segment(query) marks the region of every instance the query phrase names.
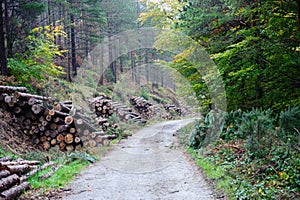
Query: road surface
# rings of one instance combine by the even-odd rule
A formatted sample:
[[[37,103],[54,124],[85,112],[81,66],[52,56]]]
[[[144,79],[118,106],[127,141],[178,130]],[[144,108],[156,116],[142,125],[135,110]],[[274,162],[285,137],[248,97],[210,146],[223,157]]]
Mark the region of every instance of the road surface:
[[[68,200],[148,200],[205,200],[213,199],[213,192],[208,186],[195,164],[187,157],[174,136],[177,130],[192,121],[192,118],[187,120],[181,120],[165,122],[147,127],[139,131],[127,140],[122,141],[116,145],[98,162],[81,172],[69,186],[71,190],[65,194],[63,199]]]

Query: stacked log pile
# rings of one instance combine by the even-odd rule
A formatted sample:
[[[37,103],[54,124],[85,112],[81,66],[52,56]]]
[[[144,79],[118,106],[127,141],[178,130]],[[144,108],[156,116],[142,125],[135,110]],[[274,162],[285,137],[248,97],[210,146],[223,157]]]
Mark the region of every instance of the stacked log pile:
[[[132,109],[117,102],[112,101],[111,99],[107,97],[102,95],[91,100],[91,105],[93,110],[94,108],[96,115],[96,121],[101,122],[97,124],[104,125],[103,128],[111,126],[111,125],[108,126],[107,121],[104,123],[102,123],[103,119],[104,121],[106,120],[114,114],[124,121],[132,120],[136,122],[146,123],[146,120],[142,119],[141,115],[137,113],[133,112],[133,110]]]
[[[26,88],[18,87],[0,86],[0,107],[4,110],[8,111],[16,116],[21,127],[23,133],[29,137],[33,145],[42,150],[48,150],[53,147],[57,146],[62,150],[71,151],[75,149],[81,149],[83,143],[87,144],[88,137],[84,137],[98,131],[98,130],[90,125],[90,119],[79,111],[82,109],[73,106],[72,101],[56,102],[53,98],[29,94]],[[105,145],[110,142],[101,140],[101,145]]]
[[[138,122],[144,124],[148,121],[144,119],[143,119],[140,114],[137,113],[133,111],[134,110],[117,102],[112,102],[112,106],[113,106],[114,113],[116,113],[119,118],[123,121],[127,121],[132,120],[130,121]]]
[[[130,102],[131,104],[140,115],[145,119],[150,119],[155,116],[158,112],[158,108],[156,108],[153,104],[142,97],[137,97],[133,96],[130,98]]]
[[[45,169],[50,166],[54,165],[54,163],[46,163],[42,166],[40,166],[40,161],[31,161],[19,159],[18,160],[14,160],[13,161],[11,157],[3,157],[5,158],[0,158],[0,199],[3,200],[17,199],[22,193],[24,191],[29,189],[30,187],[30,183],[26,181],[29,177],[34,175],[39,171]]]
[[[163,106],[166,111],[173,114],[173,113],[179,116],[182,116],[182,111],[181,107],[178,107],[174,105],[169,105],[167,104]]]
[[[20,155],[25,154],[31,151],[33,151],[36,149],[31,145],[27,145],[31,143],[30,140],[29,136],[23,134],[21,125],[19,124],[18,120],[11,112],[5,111],[0,108],[0,142],[3,147],[7,150],[12,152],[16,155]]]
[[[74,123],[74,118],[70,114],[72,108],[72,104],[70,101],[55,103],[53,98],[29,94],[30,93],[23,93],[26,92],[26,88],[0,86],[0,102],[3,109],[11,112],[18,118],[19,122],[22,126],[22,130],[24,134],[29,136],[33,144],[42,150],[48,150],[52,147],[57,146],[62,150],[74,150],[78,146],[82,145],[80,138],[78,137],[77,130]]]
[[[93,105],[95,109],[95,112],[98,117],[107,118],[111,117],[113,114],[112,100],[105,96],[100,96],[95,98],[94,98],[91,103],[92,107]]]

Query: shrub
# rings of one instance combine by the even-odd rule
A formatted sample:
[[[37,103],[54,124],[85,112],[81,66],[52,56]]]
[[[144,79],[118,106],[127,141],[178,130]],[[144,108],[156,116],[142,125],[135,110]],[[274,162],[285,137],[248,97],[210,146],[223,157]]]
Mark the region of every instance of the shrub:
[[[243,137],[238,131],[238,129],[242,121],[243,112],[240,110],[234,110],[236,111],[231,111],[231,112],[226,114],[225,117],[225,122],[223,130],[221,133],[220,137],[226,141],[229,141],[235,139],[243,139]]]
[[[144,98],[145,100],[149,100],[149,95],[146,89],[144,87],[143,89],[142,87],[140,96]]]
[[[295,128],[298,130],[300,130],[300,108],[295,106],[296,107],[290,107],[286,110],[280,112],[279,119],[279,124],[282,129],[287,132],[292,132],[296,131],[293,129]]]
[[[246,148],[251,155],[255,157],[265,156],[267,148],[271,145],[270,141],[274,136],[270,134],[274,134],[274,126],[273,124],[275,120],[271,115],[272,115],[272,111],[270,109],[265,111],[260,111],[262,110],[255,109],[250,112],[246,113],[243,114],[241,123],[238,130],[238,134],[242,136],[243,138],[247,138],[246,141]]]

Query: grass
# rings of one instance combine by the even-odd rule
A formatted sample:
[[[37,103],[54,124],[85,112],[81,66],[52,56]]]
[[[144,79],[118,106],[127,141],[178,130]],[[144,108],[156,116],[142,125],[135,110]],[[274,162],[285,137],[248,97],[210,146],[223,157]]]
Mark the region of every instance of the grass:
[[[231,184],[233,181],[232,179],[227,173],[225,166],[218,166],[208,157],[199,154],[199,151],[189,147],[187,147],[186,150],[191,156],[202,171],[204,173],[210,184],[212,186],[218,191],[219,191],[223,194],[226,194],[227,198],[232,199],[234,199],[234,195],[235,189],[233,185]],[[194,127],[194,123],[189,124],[178,131],[178,136],[180,140],[182,145],[186,145],[186,141],[188,140],[190,134]]]
[[[42,188],[45,190],[54,189],[65,186],[69,181],[73,179],[76,174],[77,174],[83,169],[89,165],[89,162],[85,161],[75,161],[65,165],[57,171],[49,178],[45,180],[41,181],[40,181],[38,177],[43,174],[47,173],[51,168],[51,167],[43,171],[38,173],[34,176],[28,179],[34,189]]]
[[[198,152],[191,148],[187,148],[187,152],[190,154],[197,164],[203,171],[207,178],[211,180],[217,189],[220,190],[226,194],[230,199],[234,199],[234,191],[235,189],[231,183],[233,182],[232,178],[228,175],[227,174],[226,169],[222,166],[216,166],[212,161],[207,158],[203,156],[199,156]]]

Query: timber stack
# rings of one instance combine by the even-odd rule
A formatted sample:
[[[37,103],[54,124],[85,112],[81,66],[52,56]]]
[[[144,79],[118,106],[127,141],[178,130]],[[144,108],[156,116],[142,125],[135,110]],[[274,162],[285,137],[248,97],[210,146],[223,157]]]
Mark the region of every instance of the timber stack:
[[[17,199],[22,193],[24,191],[28,190],[31,186],[29,182],[27,182],[28,178],[34,175],[39,171],[47,168],[54,165],[56,163],[45,163],[44,165],[40,166],[40,161],[32,161],[24,160],[20,159],[14,160],[10,157],[2,157],[4,158],[0,158],[0,200],[6,200]],[[51,176],[47,177],[48,178]]]
[[[153,104],[142,97],[137,97],[133,96],[130,98],[130,102],[131,104],[135,109],[143,118],[147,120],[150,119],[155,116],[158,112],[158,108],[156,108]]]
[[[111,117],[113,114],[112,100],[106,96],[102,95],[100,96],[95,98],[91,100],[91,105],[93,110],[93,106],[95,112],[98,117],[107,118]]]
[[[168,112],[174,115],[182,116],[182,110],[181,108],[174,105],[170,105],[167,104],[163,105],[164,109]]]
[[[130,120],[136,122],[144,124],[148,121],[144,119],[143,119],[140,114],[137,113],[133,111],[133,109],[121,104],[117,102],[112,102],[113,109],[116,114],[122,121],[126,121],[126,122]]]
[[[104,95],[95,98],[91,100],[91,104],[92,110],[96,113],[96,117],[95,119],[97,123],[98,124],[103,127],[103,131],[106,132],[108,127],[109,128],[115,128],[113,127],[117,125],[109,125],[107,121],[107,119],[111,117],[114,114],[120,118],[123,121],[134,120],[132,121],[144,123],[147,121],[143,119],[142,119],[141,115],[137,113],[133,112],[134,111],[130,108],[117,102],[112,101],[110,98]],[[102,122],[105,121],[104,123]]]
[[[0,107],[4,110],[8,111],[14,114],[17,118],[24,134],[30,137],[32,144],[42,150],[48,150],[53,147],[57,146],[62,150],[71,151],[77,149],[81,149],[83,144],[81,137],[94,132],[98,130],[90,125],[89,124],[90,119],[79,111],[83,110],[78,107],[73,106],[72,101],[55,102],[55,99],[49,97],[34,95],[27,93],[27,88],[21,87],[0,86]]]

